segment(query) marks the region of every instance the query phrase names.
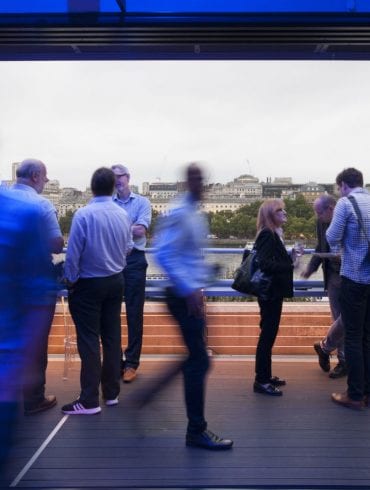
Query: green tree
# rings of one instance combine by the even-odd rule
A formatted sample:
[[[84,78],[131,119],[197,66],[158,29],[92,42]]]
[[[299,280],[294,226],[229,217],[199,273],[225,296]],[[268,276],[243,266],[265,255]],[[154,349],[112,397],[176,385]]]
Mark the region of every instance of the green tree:
[[[65,216],[61,216],[59,219],[59,223],[61,230],[61,231],[64,236],[68,236],[70,231],[72,221],[73,217],[75,211],[68,210],[70,211],[67,211]]]

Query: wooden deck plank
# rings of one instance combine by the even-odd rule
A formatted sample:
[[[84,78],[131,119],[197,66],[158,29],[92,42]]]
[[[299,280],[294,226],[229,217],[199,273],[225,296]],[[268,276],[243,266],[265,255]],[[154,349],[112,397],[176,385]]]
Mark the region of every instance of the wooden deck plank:
[[[181,376],[151,403],[138,412],[132,404],[131,397],[140,388],[156,379],[163,368],[169,364],[168,360],[144,359],[135,383],[122,386],[119,405],[115,407],[102,407],[102,413],[89,417],[71,416],[18,484],[18,488],[140,488],[239,487],[271,485],[318,488],[329,485],[339,488],[370,488],[370,410],[355,412],[334,405],[330,400],[330,392],[345,390],[345,380],[332,380],[318,368],[316,359],[312,357],[310,362],[273,360],[274,374],[286,378],[288,382],[282,398],[271,398],[253,393],[252,386],[254,363],[247,358],[215,360],[208,384],[207,413],[210,429],[233,439],[235,446],[231,451],[214,453],[184,446],[184,436],[186,425]],[[60,407],[32,417],[22,417],[16,435],[8,478],[12,480],[61,419],[60,406],[72,400],[78,391],[78,369],[71,370],[68,381],[62,381],[62,362],[49,362],[48,381],[49,391],[57,394]]]

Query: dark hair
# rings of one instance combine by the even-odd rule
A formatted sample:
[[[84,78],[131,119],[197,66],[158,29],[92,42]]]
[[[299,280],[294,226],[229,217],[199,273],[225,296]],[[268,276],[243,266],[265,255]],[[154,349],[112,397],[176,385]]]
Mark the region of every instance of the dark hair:
[[[335,207],[337,201],[335,197],[336,196],[334,196],[330,194],[322,194],[317,198],[315,202],[319,203],[319,204],[323,210],[325,210],[331,207]]]
[[[95,196],[108,196],[112,195],[115,187],[115,176],[112,170],[105,167],[101,167],[96,170],[93,174],[91,180],[91,190]]]
[[[359,187],[363,187],[363,177],[362,173],[358,170],[354,168],[346,168],[336,176],[336,183],[338,186],[344,183],[348,185],[348,187],[352,188]]]

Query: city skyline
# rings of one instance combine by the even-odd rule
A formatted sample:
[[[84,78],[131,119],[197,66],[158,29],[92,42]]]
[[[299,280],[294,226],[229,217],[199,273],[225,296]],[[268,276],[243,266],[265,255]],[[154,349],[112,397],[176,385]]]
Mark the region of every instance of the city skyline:
[[[369,90],[370,68],[366,62],[342,61],[104,61],[98,62],[0,62],[0,105],[2,112],[0,123],[0,179],[10,179],[11,163],[30,157],[41,158],[47,165],[49,178],[59,180],[62,187],[73,187],[82,190],[89,186],[91,174],[99,166],[122,162],[130,168],[132,183],[141,187],[143,182],[182,180],[181,169],[186,162],[196,160],[206,162],[209,182],[225,183],[242,174],[251,174],[263,181],[270,177],[292,177],[294,183],[334,182],[336,174],[346,166],[355,166],[364,172],[365,181],[369,181],[368,168],[370,116],[367,110],[370,100]]]

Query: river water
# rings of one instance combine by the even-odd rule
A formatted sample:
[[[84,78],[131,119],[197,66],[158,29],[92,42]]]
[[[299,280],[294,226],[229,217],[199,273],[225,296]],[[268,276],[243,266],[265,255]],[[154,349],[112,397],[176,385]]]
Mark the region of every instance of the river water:
[[[207,255],[206,260],[212,263],[217,263],[221,265],[221,272],[219,276],[220,279],[231,279],[236,268],[240,265],[242,254],[219,254],[211,253]],[[157,277],[161,275],[161,271],[155,262],[152,254],[147,254],[147,259],[149,264],[148,271],[148,278],[153,277]],[[301,257],[299,267],[296,268],[294,272],[294,280],[302,280],[300,275],[311,258],[311,254],[306,254]],[[323,280],[323,276],[321,266],[318,271],[313,274],[310,278],[310,280]]]

